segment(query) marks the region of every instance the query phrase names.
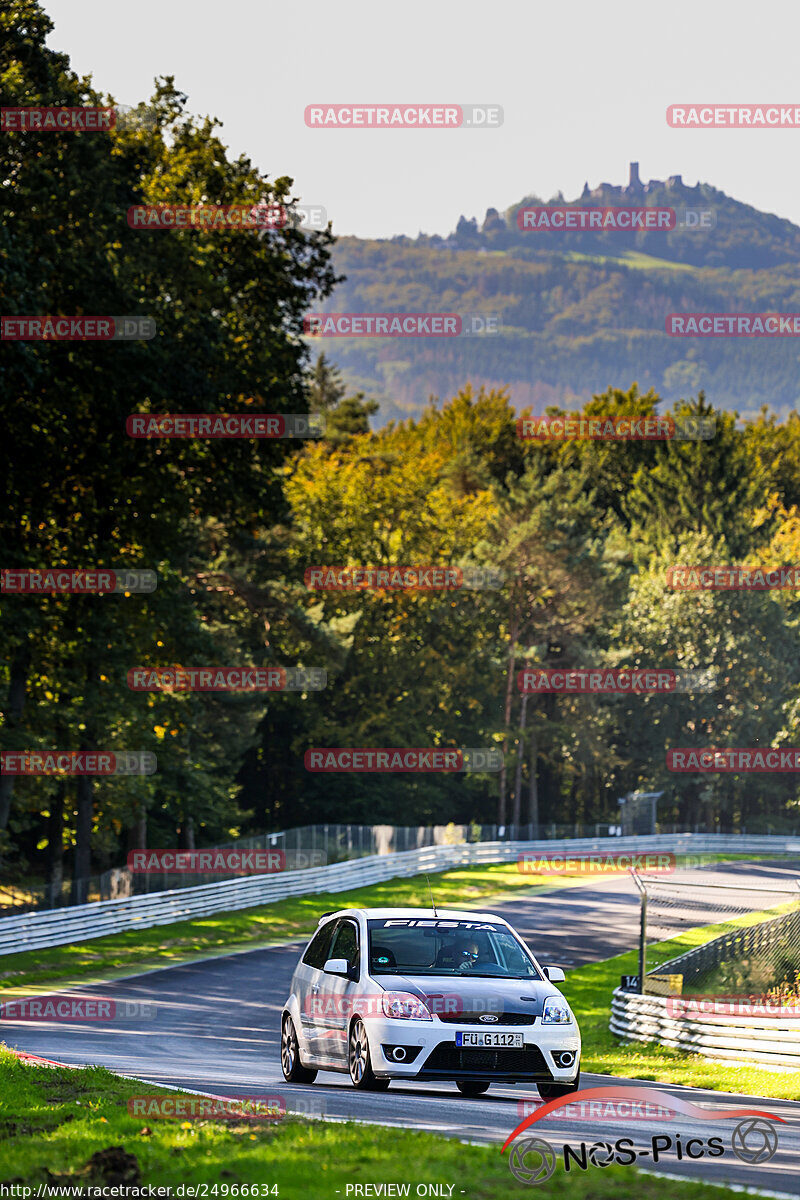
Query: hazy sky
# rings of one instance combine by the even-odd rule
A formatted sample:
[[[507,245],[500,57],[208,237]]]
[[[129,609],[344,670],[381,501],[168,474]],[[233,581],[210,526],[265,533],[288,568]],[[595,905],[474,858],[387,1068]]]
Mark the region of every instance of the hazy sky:
[[[682,173],[685,183],[710,182],[736,198],[800,224],[799,130],[669,129],[664,112],[671,102],[800,104],[798,53],[800,9],[796,0],[676,0],[668,4],[627,0],[492,0],[404,0],[403,4],[358,0],[277,3],[273,0],[137,0],[132,6],[101,0],[44,0],[56,27],[48,44],[70,55],[75,71],[93,74],[95,85],[128,105],[150,96],[155,75],[173,74],[194,113],[216,115],[223,123],[221,136],[234,154],[245,153],[269,176],[289,174],[304,202],[324,206],[336,233],[366,236],[451,232],[460,214],[482,218],[488,206],[503,209],[528,194],[578,196],[584,182],[627,182],[628,162],[638,159],[643,180]],[[393,102],[502,104],[505,122],[500,129],[310,129],[303,122],[308,103]]]

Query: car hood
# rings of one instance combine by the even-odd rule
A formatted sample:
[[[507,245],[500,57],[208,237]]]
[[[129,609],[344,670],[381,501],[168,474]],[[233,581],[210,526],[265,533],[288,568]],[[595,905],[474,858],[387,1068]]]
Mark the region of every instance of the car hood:
[[[546,980],[505,979],[494,977],[471,977],[466,974],[457,976],[443,977],[396,975],[380,977],[379,982],[388,991],[407,991],[417,996],[426,1003],[431,1010],[447,1021],[469,1015],[477,1017],[483,1014],[493,1014],[501,1017],[503,1013],[522,1014],[540,1017],[545,998],[562,995],[557,986]]]

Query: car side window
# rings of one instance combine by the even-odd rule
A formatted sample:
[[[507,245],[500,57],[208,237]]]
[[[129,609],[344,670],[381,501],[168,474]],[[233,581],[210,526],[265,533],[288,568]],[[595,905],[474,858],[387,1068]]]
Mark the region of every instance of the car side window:
[[[358,974],[359,961],[357,929],[354,923],[348,920],[343,920],[340,925],[332,944],[328,958],[344,958],[347,962],[350,969]]]
[[[303,964],[321,970],[330,956],[328,952],[337,922],[333,920],[326,923],[313,937],[302,959]]]

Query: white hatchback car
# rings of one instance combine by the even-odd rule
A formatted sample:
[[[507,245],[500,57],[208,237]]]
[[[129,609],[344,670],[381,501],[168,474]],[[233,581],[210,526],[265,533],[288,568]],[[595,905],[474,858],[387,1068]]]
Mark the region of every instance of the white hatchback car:
[[[392,1079],[454,1081],[465,1096],[484,1094],[492,1082],[536,1084],[542,1098],[553,1099],[579,1088],[581,1040],[577,1024],[567,1001],[554,984],[565,979],[561,968],[541,966],[505,919],[489,914],[409,908],[379,909],[347,909],[324,914],[295,971],[282,1015],[281,1044],[282,1071],[287,1082],[313,1083],[319,1069],[349,1072],[354,1087],[382,1091]]]

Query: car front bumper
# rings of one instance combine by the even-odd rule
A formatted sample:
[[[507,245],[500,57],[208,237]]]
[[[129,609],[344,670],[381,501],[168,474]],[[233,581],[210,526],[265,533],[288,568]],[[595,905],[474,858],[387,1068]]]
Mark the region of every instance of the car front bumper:
[[[543,1026],[539,1022],[525,1027],[499,1025],[493,1028],[494,1033],[523,1033],[523,1048],[499,1047],[456,1047],[456,1034],[462,1027],[435,1019],[431,1022],[383,1018],[366,1021],[373,1070],[377,1077],[397,1079],[442,1080],[492,1080],[508,1082],[574,1082],[579,1069],[581,1045],[577,1024]],[[574,1057],[569,1066],[560,1066],[554,1055],[570,1051]],[[393,1049],[402,1047],[406,1055],[402,1062],[393,1057]],[[464,1025],[462,1032],[475,1032],[475,1026]]]

